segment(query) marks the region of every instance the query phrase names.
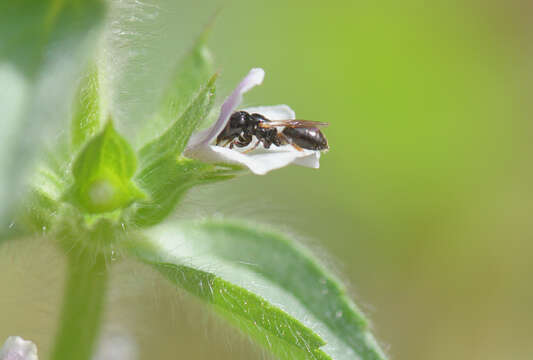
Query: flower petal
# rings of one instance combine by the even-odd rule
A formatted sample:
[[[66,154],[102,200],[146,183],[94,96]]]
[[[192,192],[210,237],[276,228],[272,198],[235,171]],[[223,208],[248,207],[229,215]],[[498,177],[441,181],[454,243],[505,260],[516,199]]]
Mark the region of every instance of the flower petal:
[[[293,120],[296,118],[295,113],[288,105],[280,104],[281,105],[264,106],[252,107],[241,109],[249,113],[257,113],[261,114],[267,118],[271,120]]]
[[[320,160],[321,152],[319,151],[313,151],[313,153],[308,156],[298,158],[294,160],[294,164],[306,167],[317,169],[320,167],[319,158]]]
[[[211,127],[192,136],[191,137],[186,148],[186,152],[194,151],[194,148],[198,146],[206,145],[213,141],[226,125],[231,115],[242,101],[243,94],[255,86],[260,85],[264,79],[265,73],[263,69],[259,68],[253,68],[239,84],[235,89],[228,97],[222,105],[220,114],[218,120]]]
[[[37,347],[33,342],[25,340],[20,337],[16,336],[8,337],[3,346],[0,350],[0,360],[38,360],[37,351]]]
[[[234,149],[214,145],[210,145],[197,154],[200,160],[211,162],[217,162],[232,163],[242,165],[246,167],[255,174],[259,175],[263,175],[272,170],[284,167],[300,159],[303,166],[316,167],[316,152],[310,150],[298,151],[290,146],[286,146],[244,154]],[[305,160],[309,158],[314,160]]]

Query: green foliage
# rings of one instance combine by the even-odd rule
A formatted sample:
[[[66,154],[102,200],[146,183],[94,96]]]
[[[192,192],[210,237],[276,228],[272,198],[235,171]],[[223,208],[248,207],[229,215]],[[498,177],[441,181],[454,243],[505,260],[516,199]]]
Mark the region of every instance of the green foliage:
[[[143,134],[145,138],[153,134],[160,134],[148,142],[139,152],[140,156],[141,169],[136,178],[141,187],[149,194],[148,198],[137,205],[133,212],[129,214],[128,221],[140,227],[153,225],[159,223],[172,211],[183,194],[193,186],[232,178],[239,168],[234,166],[221,164],[215,165],[184,158],[180,156],[192,134],[205,119],[211,110],[214,100],[216,75],[212,76],[212,63],[210,55],[205,45],[209,29],[206,29],[177,67],[163,96],[159,107]]]
[[[140,150],[140,160],[142,167],[135,179],[139,184],[150,196],[144,201],[138,203],[128,219],[137,226],[147,226],[159,223],[171,212],[184,193],[193,186],[231,178],[239,168],[231,165],[215,164],[207,164],[195,160],[183,158],[180,155],[184,149],[189,138],[198,125],[208,114],[212,106],[214,98],[216,76],[213,76],[196,94],[187,108],[165,132]]]
[[[206,222],[180,225],[176,224],[158,226],[147,233],[148,237],[135,240],[128,244],[129,249],[141,260],[155,267],[176,284],[213,305],[233,322],[283,359],[305,358],[362,359],[386,359],[368,330],[368,325],[362,314],[346,295],[339,283],[321,267],[303,250],[281,235],[227,222]]]
[[[193,100],[182,115],[176,119],[166,131],[155,139],[143,147],[140,151],[140,161],[143,166],[148,166],[161,159],[170,156],[178,157],[184,150],[188,140],[201,121],[206,117],[213,104],[215,92],[215,86],[216,74],[207,82],[193,98]]]
[[[173,155],[169,155],[161,158],[146,167],[137,175],[136,180],[140,187],[149,192],[149,197],[145,200],[137,203],[128,218],[128,222],[140,227],[155,225],[160,222],[173,211],[176,205],[187,190],[194,186],[230,179],[234,177],[239,168],[234,166],[223,164],[207,164],[194,160],[181,157],[177,158]]]
[[[108,275],[108,266],[104,255],[77,249],[71,247],[68,256],[68,275],[65,291],[66,295],[61,316],[61,326],[58,330],[58,336],[50,359],[55,360],[91,360],[95,343],[98,338],[99,327],[105,305],[105,298]]]
[[[88,56],[92,51],[98,34],[98,29],[103,22],[105,5],[103,0],[86,0],[68,1],[46,0],[22,0],[20,1],[3,1],[0,5],[0,74],[0,117],[2,121],[2,129],[0,135],[0,225],[4,229],[6,218],[11,214],[15,199],[20,198],[28,171],[31,167],[44,139],[49,135],[54,135],[66,118],[68,107],[71,103],[74,88],[80,72],[85,66]]]
[[[71,144],[72,150],[76,151],[92,137],[97,133],[100,127],[101,119],[101,105],[100,88],[97,69],[95,64],[91,64],[87,73],[82,79],[75,97],[74,106],[74,112],[71,124]]]
[[[199,90],[208,82],[213,73],[213,63],[211,55],[207,48],[206,43],[211,28],[206,28],[197,40],[190,51],[187,53],[176,67],[166,89],[163,94],[158,108],[155,114],[145,126],[141,135],[145,141],[149,141],[176,122],[176,121],[196,98]],[[194,126],[198,126],[195,122]],[[200,121],[204,119],[197,119]]]
[[[158,270],[173,283],[210,304],[218,313],[282,359],[346,359],[381,360],[385,357],[369,332],[367,322],[336,280],[330,275],[305,251],[281,235],[227,222],[211,222],[180,224],[167,223],[141,232],[132,231],[161,223],[173,210],[185,192],[193,186],[231,179],[241,170],[240,166],[206,163],[181,156],[189,139],[213,108],[216,76],[212,76],[212,61],[205,45],[208,29],[203,33],[191,50],[178,65],[162,97],[158,108],[144,127],[142,136],[146,143],[137,153],[115,129],[110,119],[104,127],[102,119],[107,116],[102,105],[105,101],[98,77],[97,59],[88,58],[104,14],[104,5],[102,0],[23,0],[10,6],[0,5],[0,34],[11,34],[11,38],[0,35],[0,82],[10,88],[0,91],[0,114],[5,128],[0,134],[0,222],[4,221],[28,167],[39,148],[39,139],[47,137],[46,127],[55,131],[72,103],[70,132],[60,135],[55,147],[37,167],[19,224],[35,234],[44,232],[64,250],[68,259],[68,277],[61,323],[52,359],[91,359],[94,341],[97,337],[103,308],[108,264],[118,253],[131,255]],[[78,79],[83,68],[87,73]]]
[[[109,121],[102,133],[94,137],[85,147],[78,156],[73,164],[72,173],[74,177],[74,184],[67,194],[65,199],[77,206],[90,213],[103,213],[126,207],[135,200],[143,197],[142,193],[131,181],[137,167],[135,154],[127,142],[114,129],[111,121]]]

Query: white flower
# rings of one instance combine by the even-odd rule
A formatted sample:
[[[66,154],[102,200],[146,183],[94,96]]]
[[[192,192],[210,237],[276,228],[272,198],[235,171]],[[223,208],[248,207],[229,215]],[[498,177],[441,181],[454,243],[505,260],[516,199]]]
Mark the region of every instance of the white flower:
[[[302,151],[296,150],[292,145],[272,146],[268,150],[259,148],[248,153],[244,153],[234,148],[217,146],[213,144],[216,138],[225,127],[231,115],[241,103],[243,94],[255,86],[262,83],[265,73],[262,68],[253,68],[239,84],[222,105],[218,120],[208,129],[196,133],[191,136],[184,152],[185,156],[208,162],[218,162],[239,164],[246,167],[255,174],[263,175],[272,170],[286,166],[292,163],[313,168],[319,168],[320,151],[303,149]],[[250,113],[259,113],[271,120],[295,120],[295,112],[288,105],[275,105],[241,109]]]
[[[16,336],[11,336],[6,340],[4,344],[0,350],[0,360],[38,360],[37,351],[37,347],[33,342],[25,340],[20,337]]]

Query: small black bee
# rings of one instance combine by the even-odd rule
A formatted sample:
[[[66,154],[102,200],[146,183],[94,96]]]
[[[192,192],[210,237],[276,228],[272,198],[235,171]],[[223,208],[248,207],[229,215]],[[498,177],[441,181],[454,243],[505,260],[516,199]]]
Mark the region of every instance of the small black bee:
[[[226,126],[217,137],[216,146],[224,142],[223,147],[227,146],[231,149],[233,146],[242,147],[247,147],[253,140],[254,135],[257,140],[256,144],[245,152],[254,150],[261,142],[267,150],[272,144],[278,146],[290,144],[295,148],[300,151],[304,149],[324,151],[329,149],[327,140],[318,127],[328,125],[328,123],[300,120],[270,120],[260,114],[256,113],[250,114],[245,111],[238,111],[232,114]],[[278,131],[277,127],[285,127],[282,131]]]

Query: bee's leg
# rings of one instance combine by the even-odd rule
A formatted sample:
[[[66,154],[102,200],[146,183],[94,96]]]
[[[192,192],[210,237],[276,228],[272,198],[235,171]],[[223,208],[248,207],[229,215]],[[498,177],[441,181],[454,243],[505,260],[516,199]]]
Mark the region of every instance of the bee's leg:
[[[232,142],[234,141],[231,139],[227,141],[224,144],[220,145],[218,145],[222,142],[217,140],[216,144],[214,144],[221,147],[225,147],[229,145],[230,145],[231,141]]]
[[[305,150],[301,147],[293,143],[290,144],[297,150],[299,151],[303,151]]]
[[[261,141],[258,140],[254,145],[253,147],[244,151],[243,153],[247,153],[252,151],[256,149],[261,142]]]
[[[234,140],[228,140],[223,146],[224,147],[228,147],[229,145],[230,150],[233,146]]]
[[[252,141],[253,139],[251,135],[247,134],[243,134],[241,135],[240,135],[235,143],[236,146],[239,147],[245,147],[249,145]]]
[[[291,140],[285,134],[281,132],[280,131],[277,135],[277,142],[274,144],[277,146],[287,145],[289,144],[294,146],[294,145]]]

